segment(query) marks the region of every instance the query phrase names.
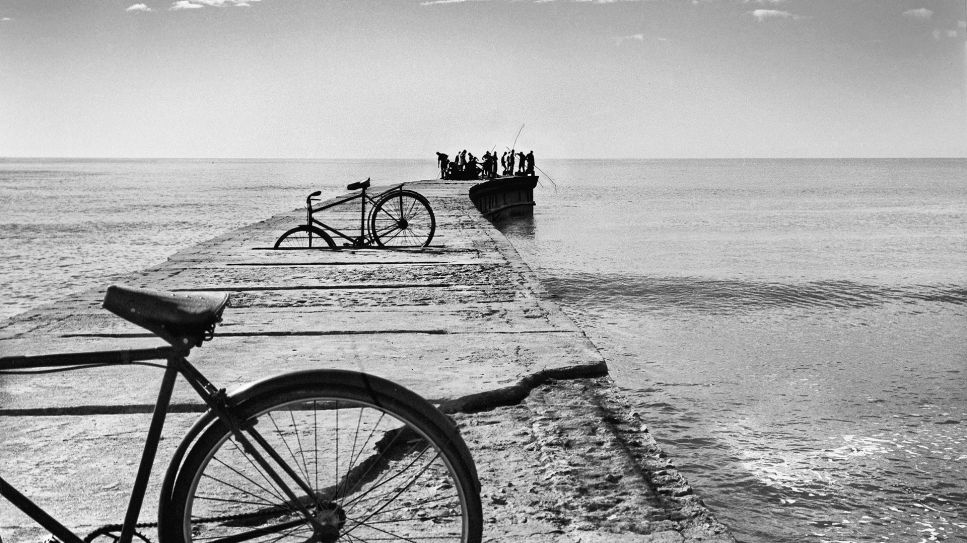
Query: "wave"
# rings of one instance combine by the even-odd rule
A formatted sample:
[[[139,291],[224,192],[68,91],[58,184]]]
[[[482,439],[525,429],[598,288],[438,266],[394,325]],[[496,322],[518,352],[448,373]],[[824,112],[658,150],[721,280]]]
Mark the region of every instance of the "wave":
[[[940,284],[889,286],[868,284],[844,280],[832,280],[795,283],[719,280],[690,277],[679,278],[643,276],[632,274],[596,273],[575,272],[564,275],[549,274],[542,278],[550,293],[566,302],[576,302],[583,305],[609,307],[620,306],[631,306],[646,310],[680,309],[716,313],[722,313],[769,308],[844,309],[876,307],[888,304],[906,304],[939,303],[967,306],[967,286],[952,284]]]

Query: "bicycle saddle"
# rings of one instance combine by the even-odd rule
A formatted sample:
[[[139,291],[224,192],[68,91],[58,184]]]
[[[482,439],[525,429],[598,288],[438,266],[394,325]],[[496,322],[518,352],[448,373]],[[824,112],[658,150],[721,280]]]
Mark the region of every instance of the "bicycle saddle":
[[[365,181],[352,183],[347,186],[347,190],[356,190],[368,188],[371,180],[368,177]]]
[[[214,293],[184,294],[112,285],[107,290],[103,303],[104,308],[132,323],[149,330],[176,347],[200,346],[202,342],[212,337],[215,324],[220,322],[222,313],[230,297],[227,293]]]

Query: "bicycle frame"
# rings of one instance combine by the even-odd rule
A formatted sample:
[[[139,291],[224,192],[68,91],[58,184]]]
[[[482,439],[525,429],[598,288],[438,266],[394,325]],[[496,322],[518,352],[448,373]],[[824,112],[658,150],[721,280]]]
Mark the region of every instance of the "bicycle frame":
[[[214,414],[225,423],[243,446],[251,452],[253,458],[293,501],[310,523],[317,523],[310,512],[299,504],[295,494],[265,457],[254,448],[249,438],[243,434],[243,429],[280,466],[293,481],[303,484],[302,480],[271,448],[254,428],[242,428],[224,389],[218,389],[186,360],[187,351],[167,346],[148,349],[56,354],[52,355],[9,357],[0,358],[0,374],[4,371],[59,367],[77,369],[92,367],[136,364],[151,360],[167,360],[151,421],[118,543],[131,543],[138,520],[174,387],[178,375],[183,376]],[[0,477],[0,495],[39,524],[63,543],[83,543],[82,539]]]
[[[355,247],[364,247],[371,244],[366,229],[366,202],[368,201],[371,206],[375,206],[376,200],[384,195],[394,191],[401,191],[403,185],[399,184],[379,193],[375,197],[369,195],[364,188],[358,193],[343,197],[322,205],[313,207],[311,202],[315,200],[311,194],[307,199],[307,225],[315,225],[322,229],[348,241]],[[361,200],[359,236],[353,237],[315,218],[314,215],[326,210],[357,199]]]

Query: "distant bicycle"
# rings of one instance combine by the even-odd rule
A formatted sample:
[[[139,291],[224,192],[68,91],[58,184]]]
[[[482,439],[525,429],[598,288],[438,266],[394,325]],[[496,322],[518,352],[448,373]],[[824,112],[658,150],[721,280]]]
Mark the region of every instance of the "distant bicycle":
[[[375,376],[351,371],[319,369],[275,375],[230,393],[210,382],[186,358],[191,349],[210,339],[228,301],[228,294],[182,294],[114,286],[107,290],[103,307],[165,340],[170,346],[147,349],[0,357],[0,374],[39,374],[105,366],[138,365],[162,368],[164,373],[123,525],[106,525],[81,538],[0,477],[0,494],[63,543],[148,543],[138,528],[157,526],[161,543],[306,543],[346,543],[374,541],[480,543],[482,528],[479,482],[473,460],[456,426],[429,402],[404,387]],[[162,485],[157,524],[137,522],[175,384],[180,374],[191,386],[208,408],[184,437],[172,459]]]
[[[377,246],[390,248],[425,247],[429,245],[435,232],[435,217],[427,199],[417,192],[405,189],[400,185],[373,196],[366,194],[371,182],[368,178],[364,182],[351,183],[346,189],[359,192],[313,208],[313,204],[322,191],[311,192],[306,199],[307,215],[306,223],[292,228],[280,236],[274,245],[275,249],[300,249],[324,247],[338,248],[332,234],[347,241],[341,246],[356,248]],[[344,232],[317,219],[314,215],[331,208],[357,199],[361,202],[359,232],[355,235]],[[371,206],[367,211],[367,201]]]

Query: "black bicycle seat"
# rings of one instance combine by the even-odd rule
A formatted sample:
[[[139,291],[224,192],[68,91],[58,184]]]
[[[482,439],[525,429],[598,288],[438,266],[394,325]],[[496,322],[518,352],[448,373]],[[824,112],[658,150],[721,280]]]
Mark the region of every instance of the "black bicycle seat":
[[[356,182],[348,185],[346,190],[356,190],[368,188],[370,185],[370,179],[360,182]]]
[[[199,293],[185,294],[113,285],[107,289],[103,304],[104,308],[132,323],[147,329],[176,347],[200,346],[204,340],[211,338],[216,323],[220,322],[222,313],[228,302],[230,296],[226,293]]]

